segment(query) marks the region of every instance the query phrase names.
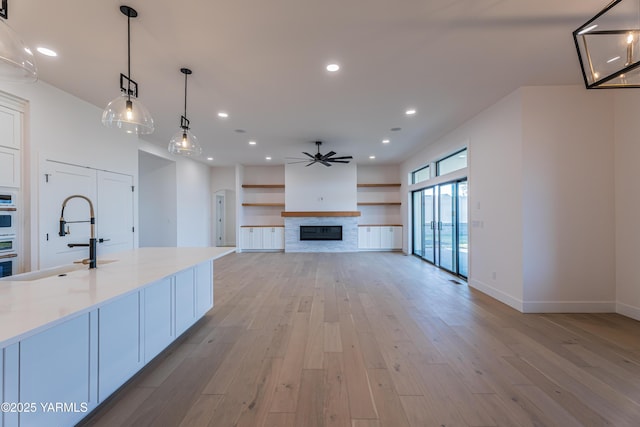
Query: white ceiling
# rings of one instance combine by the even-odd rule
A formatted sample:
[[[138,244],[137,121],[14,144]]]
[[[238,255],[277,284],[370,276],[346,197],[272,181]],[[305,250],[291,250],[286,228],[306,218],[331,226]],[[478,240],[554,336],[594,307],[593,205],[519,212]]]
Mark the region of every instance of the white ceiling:
[[[44,45],[58,51],[57,59],[37,55],[40,79],[102,108],[119,93],[119,75],[126,72],[126,18],[118,9],[122,3],[135,8],[140,15],[131,21],[132,43],[132,78],[139,83],[140,98],[154,117],[157,131],[146,139],[164,146],[177,130],[184,100],[184,77],[178,69],[185,66],[194,70],[189,80],[188,118],[205,151],[200,159],[213,156],[212,165],[266,164],[265,155],[273,156],[272,163],[284,163],[284,156],[298,156],[301,151],[315,151],[314,140],[324,140],[322,152],[333,150],[340,155],[353,155],[358,164],[372,163],[368,156],[376,155],[375,163],[398,163],[520,86],[583,84],[571,32],[606,5],[606,0],[322,0],[146,1],[86,0],[9,0],[9,23],[32,49]],[[333,60],[343,67],[337,74],[329,74],[324,67]],[[408,118],[403,112],[412,106],[418,114]],[[217,111],[228,111],[230,119],[218,119]],[[253,147],[247,144],[251,138],[259,143]],[[383,138],[392,139],[390,144],[382,145]]]

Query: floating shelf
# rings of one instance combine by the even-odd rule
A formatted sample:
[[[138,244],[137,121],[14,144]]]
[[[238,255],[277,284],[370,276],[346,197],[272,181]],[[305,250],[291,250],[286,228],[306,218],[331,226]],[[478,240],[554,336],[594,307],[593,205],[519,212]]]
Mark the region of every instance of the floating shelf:
[[[360,206],[400,206],[402,202],[358,202],[357,205]]]
[[[283,203],[242,203],[242,206],[249,207],[283,207],[286,205]]]
[[[285,184],[244,184],[243,183],[242,188],[257,188],[261,189],[272,188],[285,188]]]
[[[281,224],[279,225],[242,225],[241,228],[276,228],[278,227],[282,228],[285,226]]]
[[[368,187],[378,188],[376,187],[399,187],[402,185],[399,183],[378,184],[368,183],[361,183],[357,184],[358,189],[359,188]]]
[[[362,214],[358,211],[298,211],[300,212],[292,211],[285,211],[281,213],[281,217],[358,217]]]
[[[359,227],[402,227],[402,224],[358,224]]]

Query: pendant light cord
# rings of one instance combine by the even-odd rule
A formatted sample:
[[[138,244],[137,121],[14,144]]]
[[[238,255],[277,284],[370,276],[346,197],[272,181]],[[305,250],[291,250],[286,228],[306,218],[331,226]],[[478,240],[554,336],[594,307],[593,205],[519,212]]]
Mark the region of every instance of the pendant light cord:
[[[128,65],[127,86],[127,99],[130,100],[131,92],[131,64],[130,43],[130,21],[131,17],[130,14],[127,14],[128,30],[127,36],[128,40]]]
[[[185,87],[184,106],[184,114],[185,120],[187,117],[187,81],[188,75],[189,74],[185,73]]]

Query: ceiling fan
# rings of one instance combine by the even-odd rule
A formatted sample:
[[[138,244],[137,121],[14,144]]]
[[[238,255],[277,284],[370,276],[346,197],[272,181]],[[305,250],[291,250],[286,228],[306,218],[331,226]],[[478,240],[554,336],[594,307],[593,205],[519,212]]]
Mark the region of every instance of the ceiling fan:
[[[352,156],[344,156],[334,157],[337,153],[331,151],[325,154],[320,154],[320,146],[322,143],[320,140],[315,142],[318,151],[314,156],[306,152],[302,152],[309,158],[298,158],[288,157],[287,159],[297,160],[298,161],[289,162],[289,164],[309,162],[306,166],[309,166],[316,163],[320,163],[328,167],[332,166],[331,163],[349,163],[349,160],[353,158]]]

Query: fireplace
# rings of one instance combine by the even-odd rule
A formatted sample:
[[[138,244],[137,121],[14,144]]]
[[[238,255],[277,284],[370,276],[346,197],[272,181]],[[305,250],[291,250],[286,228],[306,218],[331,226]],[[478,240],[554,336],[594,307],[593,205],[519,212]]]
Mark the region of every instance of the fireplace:
[[[300,225],[300,241],[316,240],[327,241],[325,240],[342,241],[342,226],[320,226]]]

